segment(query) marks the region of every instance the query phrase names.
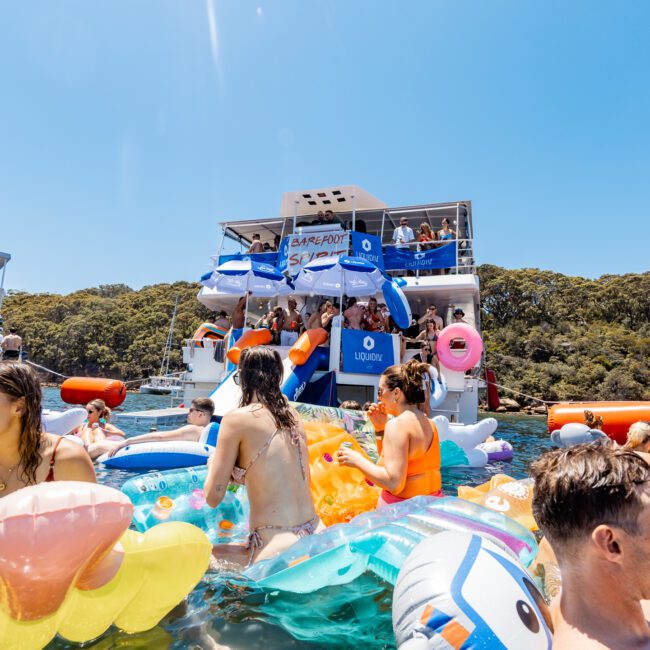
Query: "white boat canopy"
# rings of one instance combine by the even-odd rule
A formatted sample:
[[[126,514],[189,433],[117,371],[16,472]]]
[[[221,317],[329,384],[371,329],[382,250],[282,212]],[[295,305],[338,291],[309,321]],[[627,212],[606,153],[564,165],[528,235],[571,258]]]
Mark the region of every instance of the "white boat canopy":
[[[372,195],[365,190],[355,185],[348,185],[335,187],[287,192],[283,194],[280,211],[280,216],[287,217],[313,215],[320,211],[332,210],[334,212],[345,212],[369,210],[381,210],[388,207],[387,204]]]
[[[7,253],[1,252],[0,253],[0,269],[3,269],[6,265],[11,259],[11,255]]]

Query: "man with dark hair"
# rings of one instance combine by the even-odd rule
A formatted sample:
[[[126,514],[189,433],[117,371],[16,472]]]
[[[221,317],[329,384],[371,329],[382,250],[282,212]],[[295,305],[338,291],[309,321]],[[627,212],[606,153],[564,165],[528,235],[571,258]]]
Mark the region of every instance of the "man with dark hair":
[[[106,440],[96,444],[104,446],[102,453],[108,452],[111,457],[120,449],[128,445],[150,442],[190,441],[199,442],[206,427],[210,422],[215,409],[213,401],[209,398],[196,398],[191,403],[187,417],[187,424],[177,429],[165,431],[156,431],[128,438],[123,441],[118,442]],[[97,453],[95,457],[102,454]]]
[[[260,235],[256,233],[252,235],[252,239],[251,244],[247,252],[250,254],[262,253],[264,250]]]
[[[556,555],[561,573],[562,585],[559,606],[554,617],[555,633],[553,647],[559,650],[581,648],[650,648],[650,629],[640,601],[650,598],[650,573],[647,569],[650,559],[650,466],[638,454],[606,444],[584,444],[549,452],[534,463],[531,469],[534,480],[533,515]]]

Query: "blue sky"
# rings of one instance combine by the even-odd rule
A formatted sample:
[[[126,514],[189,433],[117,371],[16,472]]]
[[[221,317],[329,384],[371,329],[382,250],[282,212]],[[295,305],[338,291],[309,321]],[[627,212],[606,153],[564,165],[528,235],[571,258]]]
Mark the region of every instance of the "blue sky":
[[[6,288],[58,292],[113,282],[134,286],[200,277],[218,241],[218,220],[276,216],[283,191],[356,183],[391,205],[472,199],[478,260],[513,268],[532,266],[583,276],[648,271],[650,183],[649,2],[487,0],[365,1],[127,0],[106,2],[26,1],[0,4],[0,78],[4,87],[0,104],[0,249],[14,255],[7,272]]]

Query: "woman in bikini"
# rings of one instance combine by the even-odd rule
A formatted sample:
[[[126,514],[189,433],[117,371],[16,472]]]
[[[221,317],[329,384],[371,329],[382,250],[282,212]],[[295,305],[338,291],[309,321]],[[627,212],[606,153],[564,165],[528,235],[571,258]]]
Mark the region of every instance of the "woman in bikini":
[[[110,423],[110,418],[111,412],[102,399],[96,399],[91,401],[86,405],[87,419],[76,431],[76,435],[80,437],[86,447],[90,447],[92,444],[106,440],[124,440],[126,436],[124,432]]]
[[[291,546],[296,540],[325,528],[315,511],[310,489],[309,470],[309,458],[303,426],[295,410],[291,408],[280,389],[283,371],[281,359],[276,350],[262,346],[255,346],[242,351],[236,376],[242,391],[240,407],[227,413],[222,420],[216,449],[212,457],[204,488],[207,503],[214,508],[220,504],[231,481],[246,485],[250,505],[249,536],[246,547],[222,545],[215,548],[215,557],[245,565],[274,556]]]
[[[369,331],[382,332],[387,331],[388,325],[387,320],[384,316],[378,309],[378,304],[376,298],[369,298],[365,320],[365,329]]]
[[[367,478],[383,488],[379,501],[378,507],[421,495],[441,496],[440,449],[438,433],[434,424],[418,406],[429,400],[430,388],[429,366],[414,359],[405,364],[386,368],[380,379],[378,391],[379,403],[371,405],[368,415],[379,437],[383,433],[383,442],[380,460],[378,465],[353,450],[342,447],[337,452],[338,463],[358,468]],[[389,421],[387,415],[395,416]]]
[[[42,431],[41,413],[42,399],[40,384],[34,372],[25,364],[0,364],[0,498],[29,485],[58,480],[97,482],[91,460],[81,446],[56,435]]]

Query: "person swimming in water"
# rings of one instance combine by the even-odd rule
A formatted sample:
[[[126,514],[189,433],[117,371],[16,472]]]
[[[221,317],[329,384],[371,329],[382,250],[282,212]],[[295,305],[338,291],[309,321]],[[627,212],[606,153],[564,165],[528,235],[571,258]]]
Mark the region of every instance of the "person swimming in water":
[[[35,373],[26,364],[0,364],[0,498],[27,486],[56,480],[96,482],[93,465],[87,453],[81,446],[62,437],[42,431],[42,396],[40,383]]]
[[[249,536],[245,547],[240,545],[218,545],[213,553],[218,560],[228,560],[243,565],[272,557],[285,550],[301,537],[312,534],[324,528],[315,510],[311,494],[309,459],[304,428],[298,415],[280,391],[283,370],[281,357],[276,350],[263,346],[255,346],[242,351],[235,381],[239,383],[242,395],[239,407],[227,413],[221,421],[216,449],[210,461],[204,491],[207,504],[213,508],[221,504],[230,481],[246,485],[250,505]]]
[[[378,392],[379,403],[371,406],[367,414],[378,435],[384,433],[380,462],[376,464],[351,449],[340,447],[337,453],[338,463],[357,468],[371,481],[383,488],[378,506],[395,503],[419,495],[441,496],[440,449],[438,433],[433,421],[428,418],[420,407],[429,400],[430,388],[429,366],[414,359],[405,364],[392,366],[386,369],[380,378]],[[387,415],[397,416],[388,422]]]

